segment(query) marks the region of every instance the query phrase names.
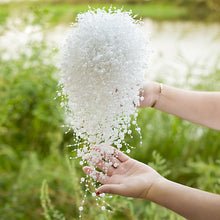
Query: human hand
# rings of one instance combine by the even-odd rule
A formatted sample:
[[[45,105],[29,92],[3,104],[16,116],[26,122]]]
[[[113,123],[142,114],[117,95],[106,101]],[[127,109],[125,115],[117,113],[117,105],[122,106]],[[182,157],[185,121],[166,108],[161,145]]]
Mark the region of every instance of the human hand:
[[[140,99],[140,106],[138,106],[139,108],[146,107],[152,107],[157,101],[159,96],[160,90],[160,84],[156,82],[150,81],[152,82],[146,81],[144,84],[143,89],[144,93],[140,92],[140,96],[143,96],[144,98],[144,99],[142,102]]]
[[[106,151],[99,147],[94,147],[94,151],[98,152],[104,160],[100,159],[94,164],[107,175],[103,175],[103,173],[99,172],[94,169],[90,167],[83,167],[83,171],[88,175],[95,179],[99,182],[104,184],[97,189],[97,194],[106,193],[117,194],[123,196],[129,197],[149,199],[150,197],[150,192],[154,185],[154,184],[164,178],[158,174],[155,170],[148,166],[131,158],[115,148],[110,146],[106,148],[112,148],[111,154],[109,151]],[[110,165],[104,161],[111,162]]]

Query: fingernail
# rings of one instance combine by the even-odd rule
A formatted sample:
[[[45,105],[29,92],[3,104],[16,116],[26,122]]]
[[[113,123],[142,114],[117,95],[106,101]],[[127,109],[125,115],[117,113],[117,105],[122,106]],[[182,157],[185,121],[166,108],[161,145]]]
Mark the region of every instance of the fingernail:
[[[96,192],[97,197],[100,193],[98,192]]]

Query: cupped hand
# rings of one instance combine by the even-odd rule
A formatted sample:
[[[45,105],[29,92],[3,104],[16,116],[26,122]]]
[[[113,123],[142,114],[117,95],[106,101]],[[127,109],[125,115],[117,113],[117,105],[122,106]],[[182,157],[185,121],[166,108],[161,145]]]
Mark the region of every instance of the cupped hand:
[[[148,166],[131,158],[115,148],[109,146],[113,151],[103,151],[103,149],[95,146],[93,150],[99,152],[102,158],[97,161],[95,165],[105,173],[105,175],[101,172],[99,172],[94,169],[90,167],[83,167],[83,171],[88,175],[92,177],[99,182],[104,184],[98,188],[97,193],[98,194],[104,193],[117,194],[122,196],[138,198],[143,198],[148,199],[149,193],[154,184],[158,181],[163,178],[163,177],[158,174],[155,170]]]

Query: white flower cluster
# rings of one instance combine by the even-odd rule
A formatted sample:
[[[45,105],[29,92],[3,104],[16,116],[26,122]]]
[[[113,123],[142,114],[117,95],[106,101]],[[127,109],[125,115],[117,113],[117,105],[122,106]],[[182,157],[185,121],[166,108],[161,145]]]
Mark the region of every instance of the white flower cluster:
[[[145,72],[146,72],[148,56],[148,40],[140,25],[140,21],[134,20],[130,12],[110,9],[107,11],[103,9],[90,10],[77,16],[77,22],[72,25],[65,42],[62,53],[61,70],[61,83],[63,86],[63,94],[68,97],[67,106],[67,122],[75,132],[77,136],[87,140],[92,145],[97,145],[106,146],[112,144],[115,140],[124,139],[124,135],[129,131],[128,126],[130,123],[130,116],[134,114],[137,106],[139,105],[139,94],[140,90],[143,86]],[[118,144],[121,148],[121,141],[117,141]]]

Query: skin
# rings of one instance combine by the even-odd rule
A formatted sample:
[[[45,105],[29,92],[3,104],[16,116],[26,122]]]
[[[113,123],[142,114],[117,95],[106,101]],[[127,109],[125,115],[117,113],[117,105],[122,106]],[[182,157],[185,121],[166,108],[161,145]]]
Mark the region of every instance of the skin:
[[[100,147],[94,147],[93,150],[99,152],[103,160],[97,161],[96,166],[106,174],[105,179],[101,178],[102,174],[99,172],[89,167],[83,167],[83,171],[88,175],[95,174],[96,180],[103,184],[97,191],[97,194],[104,193],[117,194],[122,196],[146,199],[156,203],[169,209],[188,219],[197,220],[206,220],[210,219],[215,220],[220,220],[220,195],[207,192],[192,188],[170,181],[164,178],[153,169],[145,164],[144,164],[133,159],[116,149],[109,146],[113,151],[104,152]],[[155,82],[145,84],[144,89],[144,99],[142,102],[140,107],[152,106],[155,102],[155,108],[162,111],[172,114],[192,122],[218,130],[220,130],[220,92],[193,92],[182,90],[167,86],[163,86],[161,93],[160,90],[160,85]],[[107,166],[104,161],[112,162],[112,166]],[[115,168],[114,164],[118,164]]]
[[[220,92],[202,92],[188,91],[164,85],[160,94],[160,84],[155,82],[150,82],[145,84],[144,89],[144,99],[140,107],[145,107],[152,106],[156,100],[156,105],[153,107],[164,112],[174,115],[191,122],[207,127],[217,130],[220,130]]]

